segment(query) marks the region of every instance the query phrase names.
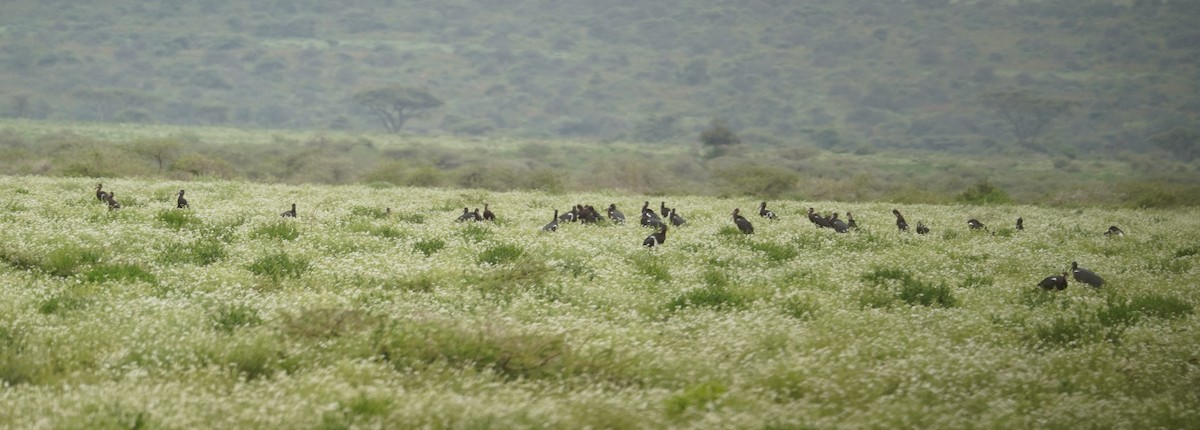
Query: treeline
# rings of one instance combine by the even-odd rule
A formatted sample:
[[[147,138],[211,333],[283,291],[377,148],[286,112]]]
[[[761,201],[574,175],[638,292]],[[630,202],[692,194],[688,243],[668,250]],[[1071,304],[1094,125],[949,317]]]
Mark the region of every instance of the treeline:
[[[900,2],[880,0],[727,3],[718,1],[487,1],[309,0],[247,3],[226,1],[6,1],[0,24],[0,116],[34,119],[364,131],[384,128],[353,96],[370,88],[398,84],[425,90],[446,104],[405,126],[409,133],[689,143],[714,118],[724,119],[746,142],[853,150],[927,149],[975,154],[1032,141],[1041,153],[1115,156],[1154,147],[1151,137],[1176,129],[1199,129],[1195,115],[1200,109],[1200,30],[1192,22],[1200,13],[1195,2],[1150,0],[1129,2],[1052,0],[1012,2],[927,0]],[[1032,140],[986,102],[988,94],[1016,90],[1073,109],[1040,129]]]
[[[1128,154],[1113,162],[1064,157],[1055,161],[1031,161],[1022,154],[993,153],[984,158],[896,152],[872,154],[830,151],[814,148],[725,142],[715,148],[694,144],[667,144],[651,147],[619,142],[597,143],[566,141],[401,138],[337,133],[258,133],[252,143],[231,142],[205,133],[212,130],[201,128],[165,136],[157,132],[112,140],[117,128],[77,132],[66,129],[41,133],[13,127],[0,129],[0,174],[87,177],[138,177],[183,180],[236,179],[260,182],[351,184],[487,189],[496,191],[540,190],[552,193],[606,190],[644,194],[748,196],[776,199],[992,204],[1017,203],[1058,206],[1170,207],[1200,205],[1200,188],[1194,167],[1178,162],[1165,162],[1156,156]]]

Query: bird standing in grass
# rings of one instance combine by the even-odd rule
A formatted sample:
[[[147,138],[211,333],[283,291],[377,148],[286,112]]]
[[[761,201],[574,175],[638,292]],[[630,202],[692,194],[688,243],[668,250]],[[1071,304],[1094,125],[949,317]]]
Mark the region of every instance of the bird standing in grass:
[[[1113,225],[1105,232],[1105,236],[1113,237],[1117,237],[1124,236],[1124,232],[1119,228],[1117,226]]]
[[[1044,278],[1038,285],[1042,289],[1047,291],[1052,290],[1064,290],[1067,286],[1067,272],[1062,272],[1062,275],[1055,275]]]
[[[772,220],[778,219],[777,215],[773,211],[766,209],[767,201],[760,202],[759,215],[762,217]]]
[[[814,208],[810,207],[807,212],[807,216],[812,223],[822,228],[829,227],[827,219],[816,213]]]
[[[622,224],[625,222],[625,217],[623,213],[618,210],[613,202],[607,209],[607,214],[610,219],[613,223]]]
[[[666,234],[668,227],[664,224],[660,224],[656,232],[647,237],[643,242],[643,246],[653,248],[664,243],[666,238]]]
[[[858,226],[851,212],[847,212],[847,224],[850,229],[856,229],[859,227]]]
[[[986,230],[986,226],[982,223],[976,219],[972,218],[967,221],[968,227],[973,230],[979,230],[981,229]]]
[[[475,215],[470,211],[468,207],[464,207],[462,214],[455,220],[458,222],[472,221],[475,219]]]
[[[485,205],[484,210],[482,216],[483,220],[488,221],[493,221],[495,220],[495,216],[493,212],[489,210],[489,206],[486,202]]]
[[[665,218],[669,216],[670,211],[665,205],[665,201],[661,201],[663,202],[660,202],[660,209],[661,217]]]
[[[905,219],[897,209],[893,209],[892,213],[896,216],[896,224],[899,231],[904,232],[908,230],[908,225]],[[920,234],[924,234],[919,231],[918,232]]]
[[[754,230],[752,224],[742,216],[739,213],[741,209],[736,207],[732,213],[732,217],[738,229],[744,234],[753,234]]]
[[[683,225],[687,222],[682,217],[678,215],[675,208],[671,208],[669,212],[669,218],[672,225],[678,227]]]
[[[297,216],[296,205],[297,204],[293,203],[290,210],[282,212],[279,216],[286,218],[296,218]]]
[[[98,200],[102,202],[107,202],[109,194],[106,192],[102,191],[102,183],[98,183],[96,189],[95,193]]]
[[[1079,282],[1082,282],[1096,288],[1102,287],[1105,281],[1097,274],[1091,271],[1078,266],[1077,262],[1073,261],[1071,264],[1071,271],[1075,280]]]
[[[1022,217],[1018,217],[1016,221],[1016,230],[1020,231],[1024,229],[1023,223],[1023,219]]]
[[[930,229],[926,226],[920,221],[918,221],[916,228],[916,233],[922,235],[926,234],[930,232]]]
[[[845,233],[848,231],[849,227],[845,222],[839,219],[839,213],[834,213],[828,221],[829,226],[834,229],[838,233]]]
[[[559,217],[558,210],[555,208],[553,217],[551,222],[542,227],[542,232],[555,232],[558,227]]]
[[[121,209],[121,205],[115,198],[115,192],[109,192],[106,196],[106,201],[109,210],[116,210]]]
[[[188,201],[185,199],[184,194],[185,192],[182,188],[177,195],[177,209],[185,209],[190,208]]]

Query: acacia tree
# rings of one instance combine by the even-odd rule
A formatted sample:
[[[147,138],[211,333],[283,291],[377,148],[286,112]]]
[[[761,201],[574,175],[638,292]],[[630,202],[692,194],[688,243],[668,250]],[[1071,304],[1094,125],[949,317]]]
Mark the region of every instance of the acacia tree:
[[[708,128],[701,132],[699,140],[708,150],[706,157],[713,158],[726,154],[730,148],[741,143],[740,138],[733,132],[725,121],[721,119],[712,119]]]
[[[1012,127],[1019,144],[1028,147],[1034,147],[1038,135],[1042,133],[1054,120],[1069,113],[1077,104],[1076,102],[1035,96],[1027,91],[1002,91],[985,94],[979,97],[983,105],[999,112]]]
[[[398,133],[407,120],[441,106],[443,102],[423,89],[394,85],[385,87],[363,90],[353,95],[354,100],[365,107],[381,120],[386,129],[391,133]]]

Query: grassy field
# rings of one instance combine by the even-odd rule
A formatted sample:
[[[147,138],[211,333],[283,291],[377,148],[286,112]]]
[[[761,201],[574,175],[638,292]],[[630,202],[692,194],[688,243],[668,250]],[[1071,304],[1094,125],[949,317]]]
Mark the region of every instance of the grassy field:
[[[897,233],[889,204],[772,200],[778,222],[750,216],[757,234],[742,236],[729,219],[733,207],[754,214],[758,200],[708,197],[665,197],[689,223],[669,232],[665,245],[653,250],[640,246],[650,230],[635,225],[562,225],[556,233],[540,233],[554,209],[615,203],[633,220],[645,199],[657,207],[662,198],[610,193],[554,194],[356,186],[276,185],[218,181],[181,182],[117,179],[103,181],[125,208],[110,212],[93,196],[94,178],[0,177],[0,428],[849,428],[1186,428],[1200,421],[1200,325],[1193,311],[1199,300],[1200,210],[1063,209],[1029,206],[897,205],[912,225],[923,220],[932,234]],[[1074,260],[1108,280],[1100,290],[1073,283],[1063,292],[1043,292],[1035,286],[1042,278],[1066,270]],[[802,216],[809,205],[824,213],[853,211],[861,229],[844,235],[814,227]],[[495,223],[454,223],[462,208],[486,204],[499,216]],[[186,187],[192,210],[174,210],[174,192]],[[967,231],[969,217],[988,223],[991,233]],[[1101,235],[1113,223],[1129,233],[1117,239]],[[288,221],[277,215],[297,202],[299,217]],[[1026,231],[1012,230],[1016,217],[1024,217]]]

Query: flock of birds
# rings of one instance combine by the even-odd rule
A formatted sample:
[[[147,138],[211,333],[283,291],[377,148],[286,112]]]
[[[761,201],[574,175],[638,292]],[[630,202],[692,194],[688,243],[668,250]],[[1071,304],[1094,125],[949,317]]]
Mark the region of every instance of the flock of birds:
[[[665,243],[669,224],[677,228],[686,224],[686,220],[678,214],[676,208],[669,208],[661,201],[658,212],[651,208],[647,200],[641,208],[640,225],[654,229],[653,233],[644,239],[643,246],[654,248]],[[1062,291],[1067,287],[1068,272],[1077,281],[1099,289],[1104,283],[1104,279],[1092,271],[1078,266],[1078,262],[1072,262],[1070,271],[1046,277],[1037,285],[1044,290]],[[577,222],[588,224],[600,222],[604,217],[593,205],[577,204],[562,215],[556,208],[550,222],[541,227],[542,232],[556,232],[560,222]],[[829,216],[819,215],[812,206],[807,209],[807,218],[819,228],[829,228],[838,233],[845,233],[859,228],[851,212],[846,212],[846,219],[842,220],[836,212]],[[478,207],[471,211],[465,206],[456,221],[461,222],[495,221],[495,215],[486,203],[481,214]],[[97,184],[95,192],[97,199],[106,204],[109,210],[122,209],[112,191],[103,191],[103,184]],[[755,233],[753,224],[741,214],[739,207],[732,211],[732,221],[740,232],[747,235]],[[626,223],[626,216],[611,203],[605,212],[610,222],[621,224]],[[896,219],[895,223],[899,231],[908,232],[909,224],[897,208],[891,211]],[[759,206],[759,216],[772,221],[781,219],[767,207],[767,201],[762,201]],[[176,209],[189,209],[190,205],[185,197],[185,190],[181,189],[177,194]],[[987,231],[987,226],[973,217],[966,222],[969,229]],[[291,203],[291,209],[280,213],[281,218],[297,218],[296,203]],[[1114,225],[1104,232],[1105,236],[1124,236],[1124,232]],[[928,234],[931,230],[918,220],[914,230],[918,234]],[[1024,230],[1023,218],[1017,217],[1015,230]],[[386,208],[385,213],[390,214],[392,208]]]

